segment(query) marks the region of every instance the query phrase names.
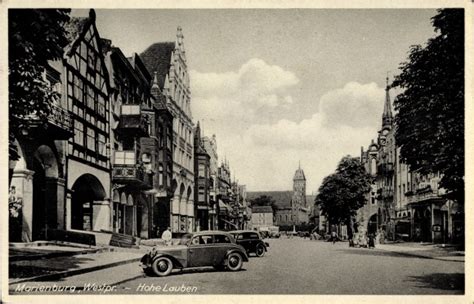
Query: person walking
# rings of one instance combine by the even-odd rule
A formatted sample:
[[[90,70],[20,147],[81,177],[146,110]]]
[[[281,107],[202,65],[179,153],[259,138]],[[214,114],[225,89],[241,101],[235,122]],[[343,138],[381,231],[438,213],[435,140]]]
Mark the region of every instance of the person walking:
[[[337,240],[337,233],[334,231],[331,232],[331,238],[334,245]]]
[[[162,237],[162,239],[164,242],[166,246],[167,246],[171,245],[172,233],[171,235],[170,227],[169,227],[163,232]]]
[[[368,248],[370,249],[374,249],[375,247],[375,239],[373,234],[371,232],[368,236]]]

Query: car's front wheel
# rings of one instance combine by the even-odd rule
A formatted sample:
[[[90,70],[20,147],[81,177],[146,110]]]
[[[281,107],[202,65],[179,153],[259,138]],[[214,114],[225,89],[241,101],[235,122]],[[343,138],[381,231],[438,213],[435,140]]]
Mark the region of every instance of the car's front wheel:
[[[238,253],[230,253],[227,259],[227,265],[226,263],[227,268],[231,271],[237,271],[241,269],[243,264],[243,260],[242,256]]]
[[[257,257],[263,257],[265,254],[265,250],[264,245],[260,243],[260,244],[257,245],[256,248],[255,252]]]
[[[165,257],[159,257],[153,261],[152,266],[153,272],[158,276],[166,276],[170,274],[173,268],[173,264],[171,260],[169,258]]]

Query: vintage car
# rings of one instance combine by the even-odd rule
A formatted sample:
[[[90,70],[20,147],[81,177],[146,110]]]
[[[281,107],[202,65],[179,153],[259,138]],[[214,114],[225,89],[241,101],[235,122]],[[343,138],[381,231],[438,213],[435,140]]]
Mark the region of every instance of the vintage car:
[[[236,243],[235,239],[229,233],[218,231],[204,231],[191,234],[185,234],[177,245],[165,246],[156,246],[141,259],[141,266],[147,274],[154,274],[158,276],[166,276],[170,274],[173,269],[181,269],[186,268],[212,266],[218,270],[222,270],[226,268],[231,271],[237,271],[241,269],[244,262],[248,262],[248,257],[244,248]]]
[[[237,243],[246,249],[247,254],[254,253],[259,257],[263,257],[269,246],[268,242],[264,242],[259,232],[250,230],[238,230],[229,232],[234,236]]]

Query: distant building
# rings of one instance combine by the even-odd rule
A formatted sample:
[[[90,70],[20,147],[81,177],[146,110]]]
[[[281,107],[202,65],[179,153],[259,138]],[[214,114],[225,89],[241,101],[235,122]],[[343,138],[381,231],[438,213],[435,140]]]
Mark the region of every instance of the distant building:
[[[252,216],[251,220],[252,226],[253,228],[264,227],[272,226],[274,225],[273,216],[273,210],[271,206],[252,206]]]
[[[260,196],[265,195],[271,197],[275,202],[275,224],[279,226],[285,226],[300,225],[304,223],[308,223],[311,209],[308,205],[306,193],[306,180],[303,169],[300,166],[296,171],[293,180],[293,191],[270,191],[248,192],[247,199],[250,201]]]
[[[210,164],[209,193],[209,201],[210,205],[209,214],[209,230],[216,230],[218,226],[218,200],[217,196],[218,194],[218,159],[216,137],[214,134],[211,138],[206,136],[202,137],[202,141],[204,148],[210,157]]]

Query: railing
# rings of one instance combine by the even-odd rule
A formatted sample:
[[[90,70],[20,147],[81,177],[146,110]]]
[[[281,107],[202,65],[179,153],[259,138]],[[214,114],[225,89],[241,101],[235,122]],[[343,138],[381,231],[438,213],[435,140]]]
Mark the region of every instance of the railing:
[[[414,203],[428,200],[435,199],[439,199],[440,197],[437,191],[426,191],[424,192],[420,192],[414,193],[414,194],[407,197],[408,204],[409,203]]]
[[[68,110],[54,103],[49,103],[50,111],[44,122],[43,122],[36,113],[32,113],[24,116],[23,118],[31,127],[36,128],[43,128],[45,127],[44,123],[46,122],[48,124],[47,131],[54,134],[52,137],[55,139],[67,139],[73,135],[73,122],[70,114]]]
[[[72,120],[70,115],[68,111],[65,109],[57,105],[51,104],[50,113],[47,118],[50,123],[55,125],[63,129],[68,130],[72,130]]]
[[[145,182],[145,174],[144,170],[141,166],[137,165],[136,165],[114,164],[113,169],[113,178],[116,179],[135,181]]]
[[[114,162],[112,174],[112,178],[117,182],[122,183],[129,183],[134,184],[138,186],[146,186],[149,182],[145,173],[145,168],[141,165],[136,163],[136,156],[135,151],[131,150],[126,151],[114,151]]]

